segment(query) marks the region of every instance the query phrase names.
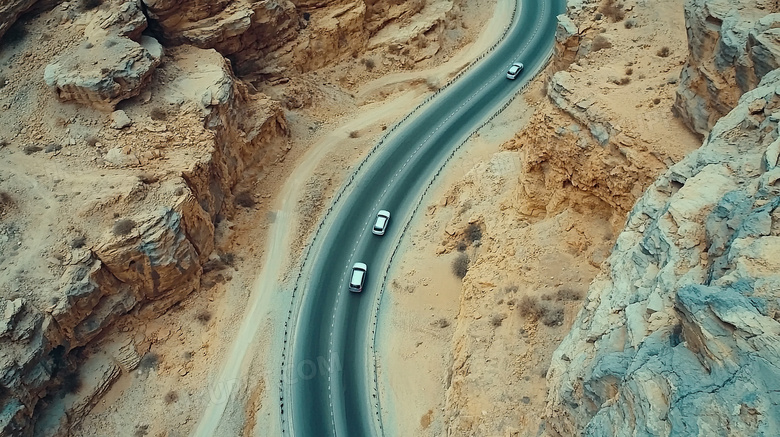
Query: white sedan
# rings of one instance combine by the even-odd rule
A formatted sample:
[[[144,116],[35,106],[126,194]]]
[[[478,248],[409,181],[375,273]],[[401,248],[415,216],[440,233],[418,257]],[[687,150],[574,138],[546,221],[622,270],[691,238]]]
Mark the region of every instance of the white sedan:
[[[388,224],[390,217],[390,213],[385,210],[380,210],[377,215],[374,225],[372,229],[372,234],[381,236],[385,234]]]
[[[517,78],[522,71],[524,67],[522,63],[514,63],[509,69],[507,72],[506,77],[511,80],[513,80]]]

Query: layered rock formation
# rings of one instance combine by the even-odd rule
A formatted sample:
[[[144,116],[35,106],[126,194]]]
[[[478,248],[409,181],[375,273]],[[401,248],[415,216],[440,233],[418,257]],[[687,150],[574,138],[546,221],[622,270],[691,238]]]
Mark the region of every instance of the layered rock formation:
[[[764,74],[759,86],[743,95],[735,109],[716,123],[702,147],[668,170],[647,191],[633,209],[601,274],[594,281],[573,327],[555,353],[548,374],[547,430],[563,435],[777,435],[780,430],[777,390],[780,379],[780,334],[778,295],[780,284],[780,168],[778,162],[780,135],[780,70]]]
[[[288,68],[294,71],[305,72],[330,64],[335,60],[365,51],[368,40],[389,23],[407,18],[420,11],[426,4],[422,0],[406,2],[387,0],[374,1],[354,0],[342,0],[335,2],[311,0],[292,1],[288,0],[272,1],[246,0],[205,3],[194,1],[144,0],[155,30],[161,34],[166,44],[189,44],[204,48],[213,48],[231,59],[239,73],[254,73],[280,75]]]
[[[8,0],[10,1],[5,1],[0,4],[0,39],[7,31],[16,21],[18,17],[32,7],[38,0]]]
[[[780,12],[777,2],[748,0],[731,1],[721,0],[690,0],[686,2],[685,13],[689,44],[689,56],[681,74],[674,110],[692,130],[702,136],[706,135],[718,119],[734,108],[740,95],[754,88],[768,72],[780,66],[780,15],[773,12]]]
[[[71,373],[78,359],[71,358],[72,351],[85,345],[130,311],[142,311],[146,317],[156,317],[199,287],[203,268],[214,251],[216,222],[234,211],[235,188],[248,168],[261,168],[279,158],[268,154],[273,144],[286,142],[288,132],[281,106],[259,94],[252,95],[235,77],[226,61],[214,50],[180,47],[172,51],[180,62],[178,77],[166,84],[156,84],[155,91],[177,101],[202,125],[188,127],[192,139],[199,139],[184,153],[197,152],[196,157],[183,160],[186,167],[147,193],[155,198],[156,207],[148,210],[133,203],[138,200],[131,195],[124,200],[131,209],[142,210],[114,223],[114,227],[99,235],[91,248],[76,248],[71,251],[59,285],[59,292],[48,308],[40,308],[20,298],[0,301],[0,347],[4,351],[0,360],[0,434],[26,434],[31,432],[30,423],[39,400],[59,387],[63,378]],[[117,376],[115,365],[84,399],[74,398],[57,425],[63,434],[86,413]],[[116,150],[129,150],[126,140],[147,165],[150,161],[141,145],[145,129],[136,129],[113,139]],[[162,145],[146,144],[148,148],[171,147],[167,138]]]

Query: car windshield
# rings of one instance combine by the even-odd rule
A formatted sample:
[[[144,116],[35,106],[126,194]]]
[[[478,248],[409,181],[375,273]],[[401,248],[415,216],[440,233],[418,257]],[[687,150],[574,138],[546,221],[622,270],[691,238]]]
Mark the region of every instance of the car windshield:
[[[510,68],[509,72],[512,73],[516,73],[518,71],[519,67],[515,65],[514,65]]]
[[[355,269],[352,273],[351,285],[358,286],[361,284],[364,272],[360,270]]]

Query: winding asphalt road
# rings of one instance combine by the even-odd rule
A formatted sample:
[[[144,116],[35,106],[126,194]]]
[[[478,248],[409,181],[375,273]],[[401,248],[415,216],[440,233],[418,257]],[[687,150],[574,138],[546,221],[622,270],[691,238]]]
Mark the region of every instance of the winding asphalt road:
[[[364,437],[383,434],[375,414],[376,399],[373,394],[373,362],[370,345],[373,340],[373,309],[391,253],[399,242],[402,228],[411,218],[418,200],[454,148],[512,97],[542,67],[553,47],[557,15],[565,11],[565,0],[521,0],[515,20],[505,39],[497,48],[398,127],[360,171],[349,189],[334,208],[315,240],[311,255],[304,265],[300,308],[291,327],[289,359],[284,369],[283,386],[284,402],[282,409],[285,430],[294,436],[347,436]],[[354,261],[368,264],[368,277],[363,293],[350,293],[347,289],[348,274]],[[392,215],[387,235],[381,237],[371,235],[371,227],[378,209],[388,209]],[[525,70],[517,80],[506,80],[505,71],[515,61],[524,62]]]

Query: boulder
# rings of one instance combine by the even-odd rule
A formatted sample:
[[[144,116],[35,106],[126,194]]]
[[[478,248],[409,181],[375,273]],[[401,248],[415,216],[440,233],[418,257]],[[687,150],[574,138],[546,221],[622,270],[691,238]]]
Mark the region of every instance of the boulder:
[[[65,101],[73,101],[103,109],[112,111],[117,103],[128,98],[138,95],[151,79],[151,75],[162,59],[163,48],[153,37],[143,36],[139,43],[123,37],[112,36],[98,43],[86,42],[70,53],[65,54],[44,69],[44,82],[54,90],[59,99]]]

